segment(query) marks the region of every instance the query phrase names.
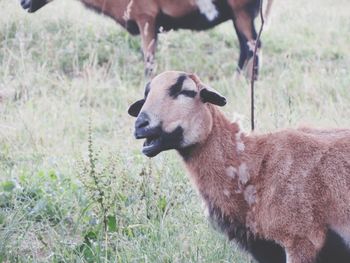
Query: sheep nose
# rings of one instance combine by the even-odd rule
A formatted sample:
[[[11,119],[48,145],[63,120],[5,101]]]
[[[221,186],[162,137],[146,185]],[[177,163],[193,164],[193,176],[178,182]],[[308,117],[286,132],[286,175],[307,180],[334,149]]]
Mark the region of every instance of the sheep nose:
[[[137,129],[135,130],[140,129],[147,127],[150,123],[150,120],[147,114],[146,114],[142,112],[138,117],[135,123],[135,127]]]
[[[146,138],[147,135],[149,131],[150,119],[148,115],[146,113],[142,112],[141,112],[138,117],[135,123],[135,130],[134,134],[136,139],[139,139]]]

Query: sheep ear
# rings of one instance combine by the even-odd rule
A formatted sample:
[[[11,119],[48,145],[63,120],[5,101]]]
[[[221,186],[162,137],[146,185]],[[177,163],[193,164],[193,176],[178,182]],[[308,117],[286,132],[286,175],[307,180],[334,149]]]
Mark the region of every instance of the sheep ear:
[[[225,97],[223,97],[220,93],[215,90],[211,88],[205,87],[203,87],[200,91],[200,96],[201,100],[205,103],[207,102],[218,106],[222,106],[226,105],[227,102]]]
[[[200,97],[202,101],[202,102],[207,103],[205,102],[211,103],[218,106],[222,106],[226,105],[226,98],[221,95],[220,93],[213,89],[204,85],[196,74],[189,74],[188,76],[195,82],[197,86],[200,90]]]
[[[196,74],[192,73],[187,76],[192,79],[195,83],[197,86],[198,88],[201,84],[201,82],[199,78]]]
[[[145,102],[145,99],[140,99],[142,100],[139,100],[134,103],[130,106],[128,110],[128,114],[134,117],[136,117],[140,114],[139,113]]]

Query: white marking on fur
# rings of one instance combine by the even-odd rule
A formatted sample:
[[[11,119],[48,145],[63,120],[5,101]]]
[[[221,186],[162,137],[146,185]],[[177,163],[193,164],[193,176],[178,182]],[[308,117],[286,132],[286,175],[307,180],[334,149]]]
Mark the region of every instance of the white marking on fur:
[[[245,63],[244,68],[245,72],[248,79],[251,79],[253,71],[254,56],[253,56]],[[256,55],[258,59],[259,57],[259,70],[261,66],[260,59],[260,49],[258,48]],[[254,53],[254,50],[253,51]]]
[[[303,177],[307,177],[309,174],[309,172],[307,171],[301,171],[301,173]]]
[[[244,163],[243,163],[239,166],[238,173],[239,179],[242,184],[244,185],[248,182],[249,178],[249,174],[248,172],[247,165]]]
[[[253,185],[249,185],[249,187],[248,185],[244,191],[244,197],[247,202],[250,206],[254,204],[256,200],[256,189]]]
[[[154,39],[153,38],[151,42],[150,40],[149,46],[148,44],[147,49],[151,49],[151,48],[155,43],[156,40]],[[153,54],[152,57],[153,59]],[[147,24],[148,24],[148,23],[147,22]]]
[[[249,75],[250,74],[252,73],[254,58],[254,56],[252,56],[246,63],[245,67]],[[257,42],[256,40],[251,40],[247,42],[247,45],[249,49],[251,52],[255,52],[255,46]],[[259,58],[259,68],[261,67],[262,63],[262,53],[260,48],[258,46],[256,54],[257,58]],[[248,75],[248,77],[252,77],[250,76]]]
[[[234,113],[233,118],[233,123],[234,123],[239,126],[238,127],[239,129],[235,136],[236,140],[236,148],[238,153],[244,152],[245,146],[242,140],[242,134],[244,133],[244,129],[242,127],[242,120],[243,116],[236,113]]]
[[[286,263],[291,263],[289,254],[286,252]]]
[[[247,47],[248,45],[249,50],[254,52],[255,50],[256,41],[255,40],[251,40],[247,42]]]
[[[126,20],[130,20],[130,15],[132,7],[134,0],[131,0],[127,6],[123,15],[123,19]]]
[[[197,5],[199,8],[200,12],[206,16],[209,21],[211,21],[215,19],[218,15],[219,14],[215,6],[212,1],[213,0],[196,0]]]
[[[230,196],[230,192],[226,189],[225,188],[223,192],[225,196],[229,197]]]
[[[226,172],[227,176],[228,176],[234,179],[236,177],[237,173],[237,169],[235,167],[231,166],[230,166],[226,168]]]
[[[209,210],[207,204],[203,201],[202,200],[201,206],[205,217],[208,218],[209,218]]]
[[[236,148],[238,153],[240,153],[244,151],[245,147],[245,146],[241,138],[242,133],[240,130],[236,135]]]
[[[149,24],[147,21],[144,26],[144,35],[147,36],[148,36]]]
[[[244,132],[244,131],[243,127],[242,122],[244,119],[244,115],[239,114],[234,112],[231,119],[232,119],[232,123],[234,123],[238,125],[239,129],[240,132]]]

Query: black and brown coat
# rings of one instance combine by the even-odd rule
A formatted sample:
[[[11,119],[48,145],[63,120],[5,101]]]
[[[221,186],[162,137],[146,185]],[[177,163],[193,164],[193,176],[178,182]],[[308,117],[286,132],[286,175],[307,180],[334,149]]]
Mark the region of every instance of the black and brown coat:
[[[154,58],[158,34],[160,29],[167,31],[173,29],[180,29],[203,30],[208,29],[228,20],[232,20],[237,34],[240,46],[240,54],[238,64],[238,71],[245,70],[250,78],[253,68],[252,62],[253,50],[257,38],[257,34],[254,24],[254,20],[258,13],[260,4],[260,0],[216,0],[211,3],[215,9],[214,15],[207,15],[201,6],[206,4],[212,0],[104,0],[80,0],[84,5],[108,16],[112,18],[134,35],[141,34],[142,43],[145,65],[145,72],[147,76],[152,76]],[[21,2],[23,7],[33,13],[52,0],[22,0]],[[273,0],[268,0],[266,15],[270,12],[271,5]],[[258,59],[254,69],[258,74]],[[259,49],[261,44],[258,43]]]

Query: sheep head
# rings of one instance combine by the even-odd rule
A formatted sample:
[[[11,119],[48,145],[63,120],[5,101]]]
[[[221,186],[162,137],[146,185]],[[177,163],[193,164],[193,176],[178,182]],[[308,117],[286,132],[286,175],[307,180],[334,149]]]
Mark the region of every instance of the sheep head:
[[[137,118],[135,124],[135,137],[138,139],[146,139],[142,152],[149,157],[155,156],[161,152],[167,150],[174,149],[182,151],[205,140],[211,131],[213,122],[209,107],[213,104],[223,107],[226,103],[226,99],[213,89],[206,86],[201,82],[197,76],[183,72],[173,71],[168,71],[158,75],[146,85],[145,90],[144,98],[131,105],[128,111],[130,115]]]

